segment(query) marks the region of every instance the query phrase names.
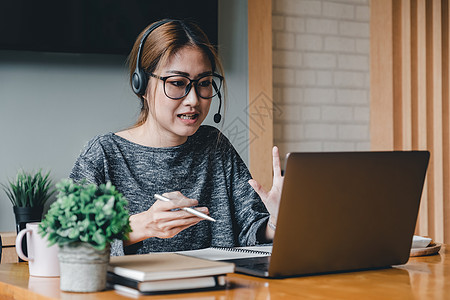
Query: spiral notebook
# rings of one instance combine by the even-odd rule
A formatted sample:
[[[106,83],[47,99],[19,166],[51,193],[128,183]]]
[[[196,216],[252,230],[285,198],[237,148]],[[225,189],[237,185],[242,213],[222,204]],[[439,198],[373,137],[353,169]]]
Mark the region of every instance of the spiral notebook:
[[[223,247],[212,247],[203,249],[183,251],[177,252],[175,253],[211,260],[227,260],[248,258],[261,257],[270,257],[272,249],[272,245],[264,245],[262,246],[238,247],[231,248]]]
[[[235,271],[257,276],[274,278],[345,271],[383,268],[408,262],[425,177],[429,159],[429,151],[387,151],[381,152],[292,153],[287,156],[284,180],[276,231],[270,256],[256,253],[241,253],[238,249],[231,251],[222,250],[217,252],[230,252],[226,256],[231,256],[236,253],[250,255],[251,257],[227,258],[223,260],[235,263]],[[205,250],[205,255],[212,255],[211,250]]]

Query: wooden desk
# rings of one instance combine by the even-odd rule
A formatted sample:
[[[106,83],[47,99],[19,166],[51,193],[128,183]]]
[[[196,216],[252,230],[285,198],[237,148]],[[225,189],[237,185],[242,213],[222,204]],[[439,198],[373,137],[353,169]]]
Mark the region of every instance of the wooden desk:
[[[387,269],[302,277],[270,280],[236,274],[228,274],[228,286],[224,290],[151,296],[146,296],[141,298],[162,299],[267,299],[273,300],[280,299],[420,299],[450,299],[450,248],[443,247],[438,255],[422,257],[411,258],[406,265]],[[59,291],[59,278],[46,278],[28,277],[28,263],[0,264],[0,299],[68,299],[72,300],[83,299],[124,299],[133,298],[121,295],[114,291],[107,291],[96,293],[67,293]]]

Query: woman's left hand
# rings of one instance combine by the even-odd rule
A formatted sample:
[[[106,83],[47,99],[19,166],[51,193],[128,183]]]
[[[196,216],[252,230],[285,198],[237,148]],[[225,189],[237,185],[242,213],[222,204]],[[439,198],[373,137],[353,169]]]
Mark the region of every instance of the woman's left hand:
[[[277,220],[278,211],[283,183],[284,178],[281,174],[280,160],[279,156],[279,152],[278,147],[274,146],[272,151],[273,161],[273,184],[271,189],[268,193],[264,189],[257,181],[253,179],[249,180],[249,183],[258,194],[265,205],[267,209],[270,214],[270,218],[269,222],[275,225]]]

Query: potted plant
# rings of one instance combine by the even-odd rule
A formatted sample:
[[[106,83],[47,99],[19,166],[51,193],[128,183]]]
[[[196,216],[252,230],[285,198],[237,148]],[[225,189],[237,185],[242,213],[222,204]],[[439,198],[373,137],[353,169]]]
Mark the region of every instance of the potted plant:
[[[106,272],[110,254],[110,243],[115,239],[123,240],[128,238],[128,233],[132,231],[129,222],[129,214],[126,208],[127,202],[122,194],[118,192],[110,182],[99,185],[83,183],[78,184],[69,179],[64,179],[55,185],[58,191],[57,200],[52,204],[40,225],[40,233],[43,237],[48,235],[49,245],[59,244],[60,280],[60,287],[62,291],[89,292],[104,290],[106,286]]]
[[[14,181],[8,181],[7,185],[2,184],[3,188],[12,204],[16,222],[16,232],[18,233],[25,228],[27,223],[34,222],[40,222],[42,218],[43,208],[47,201],[54,195],[55,191],[52,185],[52,181],[49,176],[50,172],[42,175],[42,170],[29,173],[22,170],[18,172],[18,173]],[[26,239],[23,239],[22,249],[24,249],[25,255],[27,255]]]

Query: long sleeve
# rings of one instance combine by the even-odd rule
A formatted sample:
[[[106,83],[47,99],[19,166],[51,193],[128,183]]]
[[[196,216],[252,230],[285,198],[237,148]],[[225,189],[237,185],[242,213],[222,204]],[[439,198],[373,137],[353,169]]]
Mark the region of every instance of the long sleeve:
[[[269,215],[261,199],[248,182],[252,177],[247,167],[231,144],[228,144],[228,150],[226,155],[229,181],[228,183],[231,193],[231,198],[235,213],[234,217],[237,223],[238,240],[240,246],[249,246],[257,244],[257,234],[261,227],[267,223]]]

